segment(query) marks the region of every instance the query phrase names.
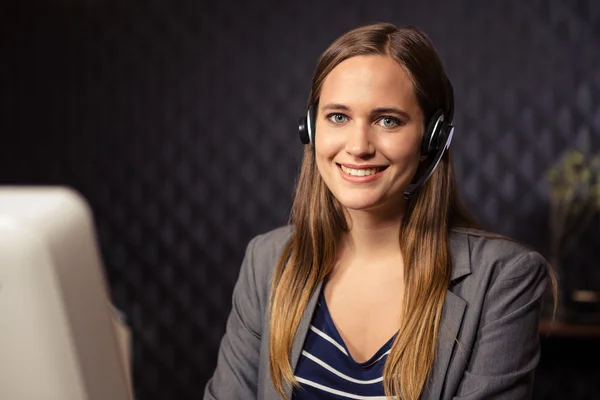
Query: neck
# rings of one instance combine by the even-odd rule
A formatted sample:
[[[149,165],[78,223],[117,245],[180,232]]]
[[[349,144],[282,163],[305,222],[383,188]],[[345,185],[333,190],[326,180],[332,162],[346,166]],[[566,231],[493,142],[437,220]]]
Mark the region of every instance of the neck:
[[[397,257],[400,253],[399,241],[402,217],[402,212],[392,215],[379,215],[364,211],[357,211],[347,210],[346,213],[350,229],[344,241],[344,252],[356,259],[361,259],[374,260],[391,257]]]

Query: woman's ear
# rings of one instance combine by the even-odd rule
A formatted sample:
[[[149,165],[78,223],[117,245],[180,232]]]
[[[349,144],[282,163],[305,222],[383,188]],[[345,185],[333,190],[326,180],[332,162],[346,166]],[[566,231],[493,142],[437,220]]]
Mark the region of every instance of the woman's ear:
[[[419,161],[422,162],[427,159],[427,155],[422,155],[421,157],[420,155]]]

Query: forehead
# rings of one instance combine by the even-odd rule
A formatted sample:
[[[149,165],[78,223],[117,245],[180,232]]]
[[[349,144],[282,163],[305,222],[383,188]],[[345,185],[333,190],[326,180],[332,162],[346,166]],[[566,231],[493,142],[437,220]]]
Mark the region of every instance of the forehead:
[[[369,107],[392,106],[402,107],[408,111],[418,106],[416,99],[413,82],[405,68],[392,58],[388,56],[376,55],[368,55],[366,56],[355,56],[343,61],[332,70],[324,80],[320,96],[320,104],[335,103],[358,107],[364,106]]]

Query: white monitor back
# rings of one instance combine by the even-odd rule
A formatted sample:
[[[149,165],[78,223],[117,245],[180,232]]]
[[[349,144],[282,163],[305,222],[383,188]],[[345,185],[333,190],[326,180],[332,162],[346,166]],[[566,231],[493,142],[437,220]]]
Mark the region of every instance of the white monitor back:
[[[74,191],[60,187],[0,187],[0,399],[23,400],[128,400],[133,398],[127,379],[127,373],[113,327],[112,312],[104,278],[95,232],[92,214],[86,201]]]

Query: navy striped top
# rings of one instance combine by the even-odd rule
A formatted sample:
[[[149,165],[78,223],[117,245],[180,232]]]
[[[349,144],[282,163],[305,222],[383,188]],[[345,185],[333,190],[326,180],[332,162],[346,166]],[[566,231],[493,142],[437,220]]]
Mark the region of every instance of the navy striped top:
[[[301,385],[300,389],[295,389],[292,395],[293,400],[361,399],[376,400],[386,400],[383,385],[383,367],[395,337],[390,338],[375,354],[371,359],[363,363],[359,363],[353,360],[335,326],[328,309],[322,290],[312,320],[311,326],[306,338],[303,349],[295,370],[295,376]]]

